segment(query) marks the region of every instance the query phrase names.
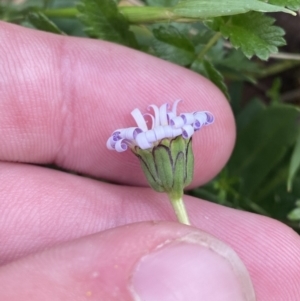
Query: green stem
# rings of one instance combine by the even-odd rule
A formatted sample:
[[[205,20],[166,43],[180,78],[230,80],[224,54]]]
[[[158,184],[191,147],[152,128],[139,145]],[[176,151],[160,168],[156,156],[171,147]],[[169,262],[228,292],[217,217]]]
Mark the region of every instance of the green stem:
[[[65,8],[51,9],[47,9],[41,12],[43,13],[48,17],[54,17],[71,18],[75,18],[79,12],[78,11],[75,7],[70,7],[72,8]]]
[[[201,51],[198,55],[197,58],[198,60],[202,60],[205,55],[217,41],[221,38],[222,34],[219,32],[215,34],[209,41],[206,45]]]
[[[172,8],[164,7],[135,6],[122,6],[118,8],[119,12],[126,18],[129,23],[136,24],[146,23],[165,22],[178,22],[182,23],[199,21],[198,19],[192,18],[184,18],[180,16],[173,13]],[[75,18],[79,12],[75,6],[70,8],[48,9],[42,11],[46,16],[50,17],[54,17]]]
[[[190,225],[189,217],[188,216],[182,197],[180,198],[175,198],[169,195],[171,203],[175,212],[179,222],[183,224]]]
[[[256,76],[259,78],[265,78],[282,72],[292,68],[298,65],[300,65],[300,61],[296,61],[286,60],[287,61],[283,61],[276,64],[274,64],[267,68],[261,73],[263,74]]]
[[[131,23],[149,23],[163,21],[173,21],[177,18],[176,17],[169,8],[163,7],[157,7],[137,6],[126,6],[122,7],[118,7],[119,12]]]

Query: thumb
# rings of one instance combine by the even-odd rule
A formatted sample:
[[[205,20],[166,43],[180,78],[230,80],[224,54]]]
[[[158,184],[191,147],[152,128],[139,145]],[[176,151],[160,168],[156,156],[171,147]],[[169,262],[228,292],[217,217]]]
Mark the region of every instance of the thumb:
[[[116,228],[61,245],[1,267],[0,272],[0,300],[9,301],[15,301],[19,300],[30,301],[76,300],[173,301],[193,300],[251,301],[255,300],[253,288],[248,272],[240,259],[232,249],[217,239],[199,230],[175,223],[159,222],[144,222]]]

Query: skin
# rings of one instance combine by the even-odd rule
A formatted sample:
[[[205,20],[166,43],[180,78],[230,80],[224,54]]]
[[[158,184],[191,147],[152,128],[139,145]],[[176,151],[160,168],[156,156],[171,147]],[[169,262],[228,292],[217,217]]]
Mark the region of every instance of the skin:
[[[300,299],[300,237],[286,226],[274,220],[261,216],[224,207],[205,201],[186,196],[185,201],[193,228],[179,225],[165,195],[153,192],[148,188],[138,162],[130,151],[120,154],[106,149],[106,140],[113,131],[119,127],[132,126],[131,110],[137,107],[143,110],[150,104],[160,105],[181,98],[185,101],[179,105],[179,111],[207,110],[213,112],[216,122],[195,134],[193,141],[195,153],[195,175],[192,187],[203,184],[213,178],[222,168],[230,156],[235,142],[235,125],[230,107],[219,90],[207,80],[185,69],[133,50],[106,42],[53,35],[0,22],[0,135],[1,139],[0,156],[0,241],[0,281],[5,289],[0,290],[0,300],[68,300],[87,300],[75,299],[77,287],[86,284],[85,271],[96,262],[100,264],[103,256],[111,260],[116,248],[112,241],[117,241],[120,248],[128,243],[129,250],[143,249],[146,242],[141,238],[147,236],[149,245],[199,229],[211,234],[226,243],[234,249],[247,267],[253,283],[258,301],[292,301]],[[39,270],[54,272],[62,290],[56,291],[57,283],[40,275]],[[70,170],[88,177],[47,168],[41,165],[54,163],[63,170]],[[92,260],[83,268],[78,262],[79,252]],[[135,256],[133,251],[131,255],[120,257],[125,272],[129,261]],[[120,291],[119,300],[132,300],[125,289]],[[112,273],[103,266],[104,283]],[[23,293],[35,283],[34,295]],[[106,300],[114,300],[107,285]],[[15,288],[14,297],[7,298],[10,288]],[[95,298],[104,292],[95,290]],[[93,178],[106,180],[101,183]],[[93,254],[87,246],[92,246]],[[152,220],[165,222],[153,223]],[[99,244],[103,247],[100,253]]]

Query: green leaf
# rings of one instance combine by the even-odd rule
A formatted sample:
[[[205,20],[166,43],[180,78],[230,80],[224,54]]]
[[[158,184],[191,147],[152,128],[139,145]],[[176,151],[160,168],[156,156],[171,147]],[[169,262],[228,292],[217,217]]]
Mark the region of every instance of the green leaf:
[[[252,12],[231,17],[231,21],[220,26],[220,31],[224,36],[229,38],[233,46],[237,48],[240,47],[244,54],[249,58],[256,54],[261,60],[267,60],[270,54],[278,52],[278,46],[285,45],[285,40],[283,39],[284,31],[282,28],[271,25],[274,23],[275,19],[256,12]]]
[[[35,28],[48,32],[59,34],[65,34],[62,30],[61,31],[55,23],[54,23],[42,13],[41,12],[38,12],[34,13],[29,13],[28,16],[28,20]]]
[[[80,17],[83,22],[87,25],[86,30],[89,36],[121,44],[128,46],[136,47],[137,45],[133,33],[129,31],[129,25],[124,17],[120,14],[114,1],[110,0],[82,0],[80,4],[78,5],[78,9],[81,13]]]
[[[296,121],[300,116],[299,110],[295,107],[284,105],[277,105],[261,111],[238,133],[236,146],[228,167],[232,176],[242,176],[243,184],[241,188],[241,193],[247,195],[251,195],[261,184],[266,178],[274,166],[282,159],[286,152],[295,142],[299,133],[299,126]]]
[[[289,169],[289,173],[288,177],[287,186],[288,191],[291,191],[292,187],[292,183],[296,174],[300,167],[300,131],[298,136],[296,144],[294,148],[290,163]]]
[[[288,215],[288,219],[292,221],[300,221],[300,208],[298,208],[300,207],[296,208],[289,213]]]
[[[269,0],[268,3],[271,4],[280,6],[287,7],[293,10],[297,10],[300,9],[300,0]],[[260,1],[265,1],[263,0],[262,0]]]
[[[249,125],[253,120],[255,118],[267,108],[265,106],[260,99],[254,98],[256,99],[251,100],[243,110],[236,118],[237,128],[238,132],[242,131],[245,127]]]
[[[220,60],[214,60],[214,63],[218,65],[219,66],[226,67],[229,69],[235,70],[235,71],[239,72],[241,76],[245,73],[259,73],[260,69],[257,63],[253,61],[251,61],[244,55],[242,51],[234,49],[232,49],[227,55]]]
[[[173,6],[177,4],[179,0],[146,0],[146,3],[150,6],[151,6],[168,7]]]
[[[192,65],[191,69],[200,74],[206,77],[214,83],[223,93],[226,97],[228,100],[230,97],[227,88],[226,84],[224,83],[224,79],[221,73],[214,67],[212,63],[205,59],[201,60],[195,60]]]
[[[251,11],[268,12],[284,12],[296,15],[293,11],[288,10],[281,6],[272,5],[258,0],[182,0],[173,8],[173,12],[177,15],[181,17],[202,19],[206,19],[214,17],[241,14]]]
[[[162,26],[157,29],[153,29],[153,33],[156,39],[153,42],[153,47],[157,55],[161,58],[178,64],[184,66],[189,65],[195,58],[195,50],[193,45],[188,38],[179,32],[174,26],[164,27]]]

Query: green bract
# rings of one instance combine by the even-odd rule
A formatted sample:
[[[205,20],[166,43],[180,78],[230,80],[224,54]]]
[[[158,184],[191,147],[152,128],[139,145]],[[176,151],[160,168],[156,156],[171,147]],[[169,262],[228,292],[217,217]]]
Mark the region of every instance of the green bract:
[[[173,139],[162,139],[159,144],[150,149],[143,150],[138,147],[132,149],[133,153],[139,158],[143,171],[147,179],[149,184],[155,191],[167,193],[171,199],[178,199],[182,197],[184,188],[190,184],[193,178],[194,164],[194,157],[192,147],[192,139],[184,139],[181,135]]]

